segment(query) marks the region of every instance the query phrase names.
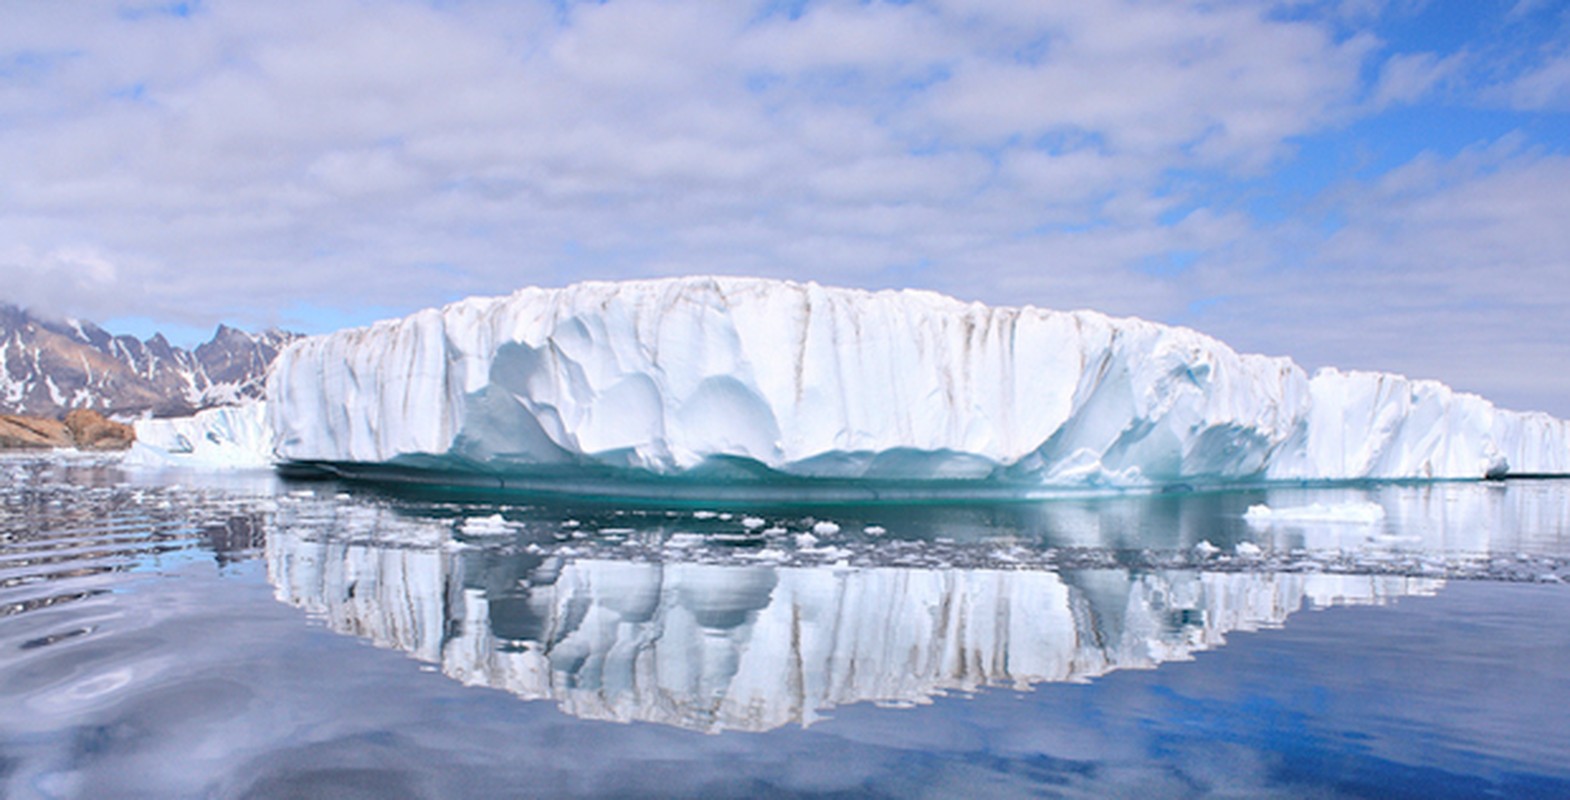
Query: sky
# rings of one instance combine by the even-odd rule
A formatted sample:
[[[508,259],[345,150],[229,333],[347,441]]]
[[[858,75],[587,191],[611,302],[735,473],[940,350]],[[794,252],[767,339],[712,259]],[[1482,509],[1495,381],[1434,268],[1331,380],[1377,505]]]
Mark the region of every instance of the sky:
[[[145,336],[156,329],[193,344],[219,323],[320,332],[531,285],[692,274],[757,275],[872,289],[920,287],[993,304],[1096,310],[1194,327],[1246,352],[1290,356],[1304,366],[1385,370],[1442,381],[1510,407],[1570,416],[1570,3],[1564,0],[1177,2],[986,0],[696,2],[424,0],[271,0],[267,3],[4,0],[0,5],[0,300]]]

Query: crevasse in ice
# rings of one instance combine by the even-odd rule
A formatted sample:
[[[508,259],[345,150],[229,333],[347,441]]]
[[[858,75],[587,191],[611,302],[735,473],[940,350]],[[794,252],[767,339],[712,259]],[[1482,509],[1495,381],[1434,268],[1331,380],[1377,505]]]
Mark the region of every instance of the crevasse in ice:
[[[1270,479],[1473,478],[1510,472],[1570,473],[1570,425],[1546,415],[1509,412],[1442,384],[1387,374],[1322,370],[1311,378],[1289,359],[1239,354],[1218,341],[1188,329],[1095,313],[984,306],[924,291],[859,291],[764,279],[696,277],[525,289],[507,297],[470,299],[400,319],[299,341],[281,354],[269,378],[267,412],[276,456],[284,461],[414,465],[425,468],[560,474],[587,469],[648,476],[743,475],[866,481],[981,482],[1015,486],[1158,485],[1174,482]]]

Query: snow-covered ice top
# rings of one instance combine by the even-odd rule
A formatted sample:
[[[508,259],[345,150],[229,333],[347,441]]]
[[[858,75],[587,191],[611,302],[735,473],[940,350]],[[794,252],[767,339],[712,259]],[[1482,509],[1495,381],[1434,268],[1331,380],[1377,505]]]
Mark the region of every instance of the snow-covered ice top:
[[[407,464],[523,472],[616,468],[665,476],[701,473],[719,463],[751,463],[785,475],[849,480],[988,481],[1025,486],[1148,485],[1184,481],[1275,479],[1472,478],[1505,472],[1570,473],[1570,425],[1545,415],[1507,412],[1441,384],[1385,374],[1323,370],[1311,378],[1290,359],[1241,354],[1194,330],[1090,312],[984,306],[916,290],[869,292],[766,279],[698,277],[524,289],[508,297],[470,299],[396,320],[298,341],[278,357],[267,387],[276,454],[284,460]]]

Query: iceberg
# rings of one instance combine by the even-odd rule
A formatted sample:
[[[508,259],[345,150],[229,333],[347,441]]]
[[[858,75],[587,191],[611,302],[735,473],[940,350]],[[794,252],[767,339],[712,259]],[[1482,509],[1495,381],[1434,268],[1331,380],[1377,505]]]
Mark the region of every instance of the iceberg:
[[[559,289],[527,288],[504,298],[473,298],[362,328],[299,340],[282,352],[269,374],[267,412],[274,453],[283,462],[347,475],[532,488],[657,494],[682,486],[880,487],[876,498],[944,492],[1022,495],[1079,487],[1162,487],[1176,484],[1383,479],[1473,479],[1523,473],[1570,474],[1570,425],[1543,414],[1510,412],[1439,383],[1377,373],[1322,370],[1311,377],[1290,359],[1241,354],[1194,330],[1090,312],[987,306],[917,290],[867,292],[762,278],[694,277],[626,282],[586,282]]]
[[[136,420],[135,424],[136,440],[121,462],[127,466],[150,467],[187,467],[209,469],[267,469],[273,467],[272,438],[265,401],[251,401],[236,405],[207,409],[190,416]]]

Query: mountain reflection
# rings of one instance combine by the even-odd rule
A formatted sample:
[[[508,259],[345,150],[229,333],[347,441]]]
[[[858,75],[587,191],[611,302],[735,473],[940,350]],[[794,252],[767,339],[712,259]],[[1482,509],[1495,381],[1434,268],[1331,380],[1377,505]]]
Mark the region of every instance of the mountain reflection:
[[[1278,626],[1299,608],[1383,602],[1399,596],[1433,594],[1444,581],[1400,576],[1102,569],[1065,571],[883,567],[805,567],[567,559],[545,552],[315,540],[275,528],[267,539],[268,572],[279,598],[322,617],[332,629],[409,653],[463,683],[498,688],[527,699],[551,699],[570,715],[601,720],[653,722],[699,730],[766,730],[789,724],[810,724],[834,706],[860,702],[911,705],[948,692],[1089,679],[1118,669],[1148,668],[1220,645],[1226,633]]]

